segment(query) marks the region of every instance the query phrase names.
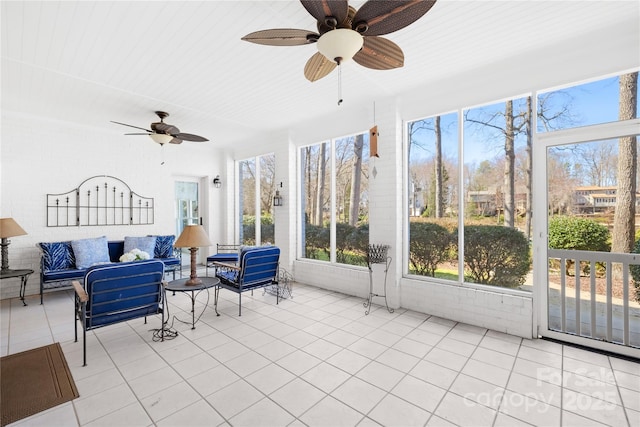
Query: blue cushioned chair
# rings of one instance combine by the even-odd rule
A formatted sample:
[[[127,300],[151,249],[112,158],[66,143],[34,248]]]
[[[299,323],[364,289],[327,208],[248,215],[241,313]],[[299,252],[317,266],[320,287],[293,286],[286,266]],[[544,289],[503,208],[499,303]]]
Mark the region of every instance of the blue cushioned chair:
[[[216,247],[217,248],[216,253],[207,257],[206,261],[206,275],[209,276],[208,269],[215,267],[214,263],[238,264],[240,245],[232,244],[217,244]]]
[[[212,263],[216,270],[216,277],[220,279],[220,284],[216,286],[214,307],[218,316],[217,306],[220,288],[231,290],[239,294],[239,316],[241,316],[241,296],[243,292],[271,285],[277,283],[280,248],[273,246],[262,246],[260,247],[251,247],[245,248],[240,252],[238,265],[227,264],[216,262]],[[277,304],[279,298],[277,295]]]
[[[163,291],[164,263],[157,259],[95,266],[88,268],[84,277],[84,286],[77,280],[72,282],[76,292],[75,305],[75,342],[78,338],[77,326],[79,321],[83,329],[83,366],[86,366],[86,331],[138,318],[144,317],[146,322],[146,316],[162,313]]]

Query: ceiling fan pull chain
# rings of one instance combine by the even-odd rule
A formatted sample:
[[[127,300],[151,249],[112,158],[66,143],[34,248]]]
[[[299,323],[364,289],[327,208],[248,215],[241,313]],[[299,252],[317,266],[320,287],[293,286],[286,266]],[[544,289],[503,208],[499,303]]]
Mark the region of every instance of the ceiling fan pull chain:
[[[338,101],[337,103],[339,107],[343,101],[342,96],[342,76],[341,78],[342,70],[340,63],[338,63]]]

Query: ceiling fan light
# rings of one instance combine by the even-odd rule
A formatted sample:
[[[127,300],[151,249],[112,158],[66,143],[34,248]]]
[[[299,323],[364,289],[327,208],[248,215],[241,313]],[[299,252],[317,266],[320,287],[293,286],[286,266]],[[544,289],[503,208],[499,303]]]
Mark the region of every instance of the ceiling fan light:
[[[153,141],[161,145],[168,143],[173,139],[173,136],[165,134],[155,133],[153,133],[149,135],[153,140]]]
[[[350,60],[362,48],[364,40],[362,36],[354,30],[341,28],[329,31],[323,34],[319,39],[317,43],[317,47],[319,52],[328,59],[334,62],[342,62]],[[340,58],[339,61],[335,59]]]

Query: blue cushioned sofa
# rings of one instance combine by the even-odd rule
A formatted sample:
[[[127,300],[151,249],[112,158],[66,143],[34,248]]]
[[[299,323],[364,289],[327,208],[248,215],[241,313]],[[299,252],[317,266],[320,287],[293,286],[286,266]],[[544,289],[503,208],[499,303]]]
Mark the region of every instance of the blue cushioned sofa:
[[[41,250],[40,271],[40,293],[41,305],[43,301],[43,292],[47,290],[70,288],[74,279],[82,283],[88,266],[78,268],[71,240],[61,242],[40,242],[35,245]],[[175,271],[182,273],[180,252],[174,248],[175,235],[156,236],[156,241],[152,256],[164,263],[165,272],[173,272],[175,279]],[[124,252],[125,246],[125,240],[108,241],[108,260],[104,259],[99,264],[117,263]]]

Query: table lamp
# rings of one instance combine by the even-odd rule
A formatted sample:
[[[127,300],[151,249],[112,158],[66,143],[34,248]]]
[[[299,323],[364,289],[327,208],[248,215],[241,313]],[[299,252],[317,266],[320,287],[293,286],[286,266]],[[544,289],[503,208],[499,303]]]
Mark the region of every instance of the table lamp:
[[[27,234],[17,223],[13,218],[0,218],[1,258],[1,271],[9,270],[8,261],[8,247],[11,242],[7,239],[10,237],[18,236]]]
[[[197,277],[196,268],[196,253],[199,247],[213,246],[208,236],[204,229],[201,225],[186,225],[181,234],[175,243],[175,247],[184,247],[189,248],[191,254],[190,263],[191,271],[190,278],[184,283],[187,285],[198,285],[202,284],[202,280]]]

